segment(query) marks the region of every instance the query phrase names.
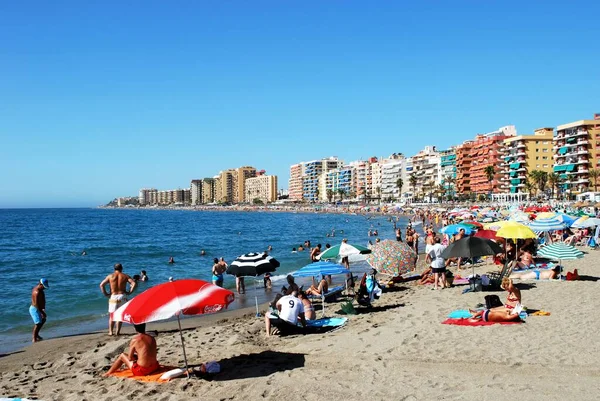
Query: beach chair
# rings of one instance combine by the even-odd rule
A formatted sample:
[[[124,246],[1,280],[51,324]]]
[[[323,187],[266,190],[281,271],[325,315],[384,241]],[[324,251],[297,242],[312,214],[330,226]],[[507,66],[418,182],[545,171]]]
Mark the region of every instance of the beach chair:
[[[308,295],[308,298],[314,301],[320,298],[322,307],[322,317],[325,313],[325,304],[329,302],[333,302],[337,300],[337,297],[342,294],[342,292],[346,289],[346,285],[340,285],[328,289],[328,291],[320,295]]]
[[[488,273],[489,280],[489,284],[486,289],[492,291],[501,289],[500,285],[504,277],[509,277],[513,269],[517,262],[517,261],[512,260],[506,262],[500,272],[496,272]]]

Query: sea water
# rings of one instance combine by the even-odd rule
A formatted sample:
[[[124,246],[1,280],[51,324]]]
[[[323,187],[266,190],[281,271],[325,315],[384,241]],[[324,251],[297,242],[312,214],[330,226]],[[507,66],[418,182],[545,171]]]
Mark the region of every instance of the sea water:
[[[372,216],[345,214],[171,210],[133,209],[11,209],[0,211],[0,352],[6,352],[26,345],[31,337],[32,322],[28,312],[32,289],[42,276],[50,280],[50,288],[46,291],[48,320],[41,334],[46,337],[83,333],[105,328],[107,321],[107,300],[100,291],[99,284],[113,269],[114,263],[122,263],[125,274],[134,275],[145,269],[150,278],[149,282],[138,282],[138,293],[151,286],[169,279],[194,278],[210,281],[213,258],[223,257],[229,263],[242,253],[266,251],[269,245],[273,248],[270,254],[282,264],[273,275],[273,287],[278,290],[285,282],[285,275],[310,263],[309,251],[291,253],[292,249],[310,239],[312,247],[318,243],[336,245],[345,237],[351,243],[365,246],[374,237],[368,237],[368,231],[376,229],[382,239],[394,239],[393,224],[388,216]],[[236,295],[236,301],[229,308],[254,306],[253,279],[246,279],[247,295]],[[235,288],[235,278],[225,274],[225,288]],[[261,288],[257,292],[260,296],[259,303],[274,296]],[[366,270],[367,264],[356,263],[354,271]],[[405,227],[408,219],[400,218],[398,226]],[[174,258],[175,264],[168,263],[170,257]]]

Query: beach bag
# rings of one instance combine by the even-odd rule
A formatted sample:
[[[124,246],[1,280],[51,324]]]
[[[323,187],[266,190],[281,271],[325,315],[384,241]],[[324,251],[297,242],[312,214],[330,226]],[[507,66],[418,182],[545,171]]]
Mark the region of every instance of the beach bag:
[[[503,304],[500,299],[498,295],[488,295],[484,297],[485,299],[486,309],[490,309],[503,306]]]
[[[220,373],[221,369],[219,363],[215,361],[210,361],[203,365],[203,369],[206,373],[211,374],[215,374]]]

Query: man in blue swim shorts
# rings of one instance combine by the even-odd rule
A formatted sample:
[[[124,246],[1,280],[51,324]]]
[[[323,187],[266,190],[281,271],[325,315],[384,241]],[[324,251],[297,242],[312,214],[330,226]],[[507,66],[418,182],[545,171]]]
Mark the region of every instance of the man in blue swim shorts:
[[[43,340],[39,335],[40,330],[46,321],[45,302],[45,289],[49,288],[49,284],[48,279],[42,278],[37,285],[33,288],[32,292],[31,305],[29,309],[30,314],[34,323],[32,342],[35,342]]]

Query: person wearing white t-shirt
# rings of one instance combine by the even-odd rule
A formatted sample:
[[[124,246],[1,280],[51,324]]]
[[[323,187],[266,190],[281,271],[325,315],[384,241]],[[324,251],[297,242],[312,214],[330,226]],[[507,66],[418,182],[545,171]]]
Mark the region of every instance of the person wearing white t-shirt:
[[[443,257],[442,259],[441,253],[445,250],[446,246],[441,245],[441,241],[439,237],[436,237],[434,245],[431,246],[429,251],[427,255],[427,260],[431,261],[430,266],[434,275],[434,287],[437,291],[438,287],[438,283],[441,277],[442,288],[447,287],[447,284],[445,270],[446,272],[445,261]]]
[[[287,295],[280,298],[276,303],[276,307],[279,312],[278,316],[267,314],[265,317],[266,333],[269,337],[271,333],[271,326],[274,326],[279,329],[280,334],[293,334],[298,333],[300,329],[297,324],[299,319],[303,328],[306,327],[306,322],[304,312],[304,307],[302,301],[297,297],[297,293],[294,291],[291,295]]]

